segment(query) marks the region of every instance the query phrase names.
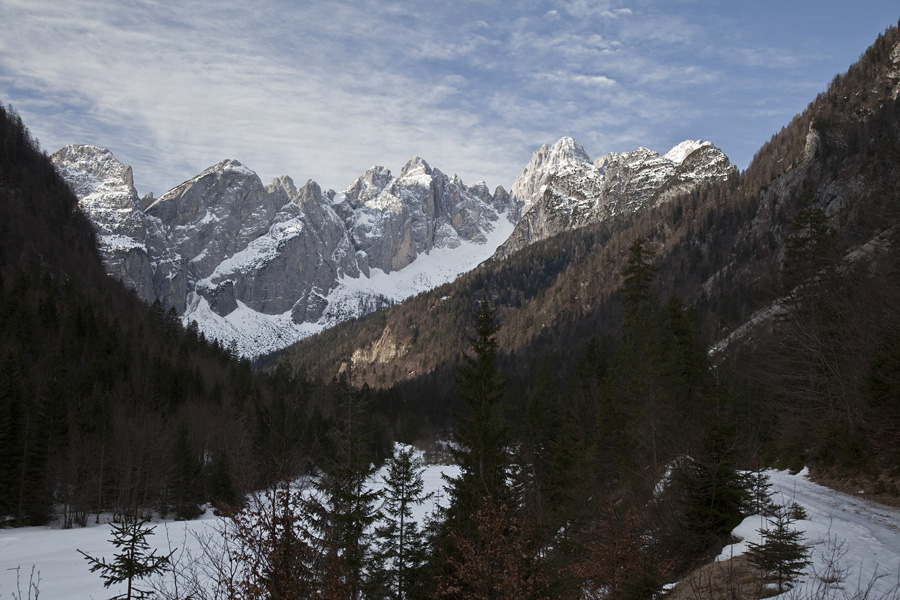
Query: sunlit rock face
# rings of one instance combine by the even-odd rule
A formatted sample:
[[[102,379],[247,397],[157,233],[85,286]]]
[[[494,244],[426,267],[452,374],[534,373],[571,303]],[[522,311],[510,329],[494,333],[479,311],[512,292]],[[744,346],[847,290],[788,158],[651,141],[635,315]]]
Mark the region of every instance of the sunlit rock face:
[[[665,201],[700,184],[728,178],[736,173],[736,169],[719,149],[708,142],[684,141],[662,156],[643,147],[628,153],[609,153],[593,161],[575,140],[565,137],[549,147],[545,145],[537,150],[512,187],[512,196],[524,207],[522,216],[509,240],[498,249],[495,257],[501,259],[530,244],[560,232],[601,221],[625,212],[636,212]]]

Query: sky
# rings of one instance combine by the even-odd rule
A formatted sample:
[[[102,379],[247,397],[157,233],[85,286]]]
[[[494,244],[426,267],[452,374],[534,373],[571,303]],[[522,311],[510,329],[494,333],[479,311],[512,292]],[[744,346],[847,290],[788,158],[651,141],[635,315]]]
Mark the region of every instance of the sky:
[[[326,189],[344,190],[369,167],[382,164],[397,175],[409,158],[419,156],[443,172],[509,189],[536,149],[570,135],[594,158],[643,146],[662,154],[684,139],[710,140],[743,170],[763,143],[810,103],[900,16],[898,0],[754,0],[747,2],[692,0],[525,0],[521,1],[267,0],[0,0],[4,26],[0,41],[0,102],[13,107],[48,154],[74,142],[108,147],[121,162],[132,166],[138,192],[161,194],[225,158],[237,159],[267,181],[287,173],[300,185],[312,178]]]

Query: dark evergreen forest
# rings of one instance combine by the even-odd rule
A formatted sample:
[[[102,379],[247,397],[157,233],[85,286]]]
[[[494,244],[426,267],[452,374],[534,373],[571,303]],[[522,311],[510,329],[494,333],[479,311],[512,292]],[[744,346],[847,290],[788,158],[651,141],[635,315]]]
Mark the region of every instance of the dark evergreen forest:
[[[898,28],[891,28],[801,114],[770,139],[745,172],[648,210],[558,235],[388,310],[333,328],[288,350],[271,369],[260,372],[156,304],[147,306],[103,272],[90,222],[12,108],[2,109],[0,131],[0,513],[4,526],[57,522],[70,528],[109,512],[118,518],[151,513],[190,519],[209,501],[235,524],[230,557],[247,568],[220,574],[225,596],[231,598],[571,598],[602,589],[605,598],[646,598],[716,553],[743,516],[759,508],[764,483],[752,474],[762,466],[810,467],[815,476],[897,502],[900,497],[900,118]],[[448,480],[449,506],[422,530],[408,527],[408,505],[423,501],[416,463],[409,454],[390,459],[391,479],[382,499],[366,488],[366,478],[390,456],[393,440],[424,445],[449,438],[460,475]],[[384,362],[370,349],[382,338],[402,349],[399,358]],[[313,497],[300,495],[288,482],[316,473]],[[261,489],[270,511],[243,505],[243,497]]]
[[[6,525],[41,524],[56,518],[65,526],[79,525],[102,512],[127,515],[138,507],[185,519],[198,516],[201,503],[211,501],[224,508],[238,503],[246,492],[307,468],[321,457],[324,436],[331,426],[332,381],[317,386],[279,370],[269,374],[253,374],[250,365],[192,327],[184,328],[173,311],[165,313],[158,302],[149,307],[103,272],[92,227],[77,205],[77,200],[39,148],[12,107],[0,111],[0,339],[0,516]],[[381,456],[389,441],[383,440],[372,456]]]

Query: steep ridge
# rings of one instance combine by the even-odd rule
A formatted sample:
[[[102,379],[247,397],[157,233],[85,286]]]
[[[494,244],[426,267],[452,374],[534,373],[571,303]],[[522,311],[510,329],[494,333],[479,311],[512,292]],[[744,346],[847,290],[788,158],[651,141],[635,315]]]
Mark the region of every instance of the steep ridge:
[[[723,153],[709,142],[684,141],[662,156],[643,147],[628,153],[609,153],[592,162],[580,144],[569,138],[563,138],[550,147],[543,146],[536,152],[513,186],[513,194],[529,194],[524,200],[526,211],[509,240],[498,249],[494,256],[502,259],[531,243],[564,231],[609,219],[619,214],[639,212],[699,186],[736,176],[736,170]]]
[[[235,160],[224,160],[152,201],[142,212],[129,167],[120,164],[107,150],[90,146],[71,146],[54,153],[52,160],[79,198],[80,206],[92,218],[100,235],[100,248],[108,272],[134,289],[147,303],[159,298],[166,309],[174,306],[185,324],[196,320],[201,331],[227,345],[234,343],[241,354],[250,357],[270,352],[344,319],[361,316],[452,279],[487,258],[511,230],[520,210],[502,187],[491,194],[482,181],[469,188],[458,176],[449,177],[415,156],[396,178],[385,167],[373,167],[341,193],[322,190],[312,179],[299,189],[287,175],[265,186],[254,172]],[[383,277],[405,272],[390,284]],[[410,272],[411,264],[425,261]]]
[[[58,151],[53,161],[61,175],[69,184],[78,199],[81,207],[94,223],[98,233],[98,244],[107,272],[115,278],[126,282],[137,291],[139,296],[146,299],[155,298],[153,279],[154,265],[150,261],[151,248],[159,245],[159,228],[140,210],[138,194],[134,187],[131,168],[123,165],[107,150],[93,146],[70,147]]]
[[[161,511],[172,510],[187,518],[200,513],[196,505],[212,497],[203,470],[225,467],[225,448],[254,448],[247,426],[233,427],[242,418],[232,411],[252,394],[254,411],[268,403],[265,384],[257,386],[248,363],[235,361],[230,352],[164,314],[158,305],[150,306],[106,274],[97,245],[114,260],[143,251],[143,239],[121,240],[114,231],[128,231],[143,217],[135,209],[129,171],[116,163],[108,153],[94,152],[95,161],[84,172],[84,188],[97,194],[87,199],[101,206],[105,224],[90,221],[54,165],[31,138],[16,114],[0,105],[0,313],[5,324],[0,329],[0,480],[0,521],[3,527],[45,523],[58,517],[55,527],[86,525],[89,512],[123,513],[141,503]],[[178,451],[186,445],[203,458],[190,482],[178,493]],[[242,485],[227,468],[220,473],[244,493]],[[272,460],[266,450],[257,455]]]

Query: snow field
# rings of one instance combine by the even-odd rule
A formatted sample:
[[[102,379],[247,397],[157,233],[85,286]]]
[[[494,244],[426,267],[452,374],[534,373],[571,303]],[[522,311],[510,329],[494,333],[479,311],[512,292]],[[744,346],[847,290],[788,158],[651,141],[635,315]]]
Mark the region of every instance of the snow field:
[[[88,561],[78,553],[79,549],[96,558],[105,557],[109,562],[115,550],[109,541],[112,536],[110,523],[94,524],[92,515],[86,528],[62,529],[53,526],[0,529],[0,599],[4,600],[18,596],[21,588],[22,600],[28,598],[28,582],[33,567],[41,598],[67,600],[104,599],[125,591],[125,586],[104,588],[98,573],[90,573]],[[202,556],[202,549],[198,538],[219,532],[223,519],[208,511],[198,519],[191,521],[156,521],[149,525],[157,527],[147,541],[157,550],[157,555],[164,555],[175,549],[174,561],[186,549],[193,557]],[[447,506],[443,475],[458,476],[458,467],[445,465],[427,465],[423,473],[426,494],[433,493],[432,497],[413,511],[420,524],[438,505]],[[376,489],[383,489],[385,471],[384,467],[374,475],[371,486]],[[109,519],[109,515],[101,515],[101,520]]]
[[[840,561],[848,571],[842,589],[833,589],[834,598],[843,598],[843,591],[850,593],[876,579],[869,598],[878,598],[895,590],[900,572],[900,510],[826,488],[810,481],[805,470],[797,474],[781,471],[768,471],[774,502],[785,505],[796,502],[806,510],[807,519],[796,523],[812,546],[813,563],[795,589],[778,597],[800,597],[813,591],[818,583],[813,574],[826,572],[828,554],[835,545],[826,543],[830,539],[842,546],[843,555]],[[65,530],[50,526],[0,530],[0,600],[18,595],[16,579],[18,574],[24,599],[32,566],[39,577],[40,597],[55,599],[104,599],[123,590],[104,589],[98,575],[90,572],[88,563],[76,550],[82,550],[96,557],[112,558],[111,527],[107,522],[94,526],[92,518],[89,527]],[[180,552],[186,548],[196,557],[202,553],[196,537],[218,531],[221,519],[208,511],[200,519],[193,521],[160,521],[149,540],[161,555],[169,552],[169,543]],[[423,474],[426,493],[433,493],[432,497],[416,509],[416,518],[420,523],[439,505],[445,506],[447,500],[443,475],[458,476],[458,466],[427,465]],[[746,518],[733,532],[743,541],[725,548],[717,560],[724,560],[745,553],[748,541],[760,542],[759,529],[765,525],[765,519],[758,515]],[[373,477],[372,487],[381,489],[384,485],[384,469]]]

